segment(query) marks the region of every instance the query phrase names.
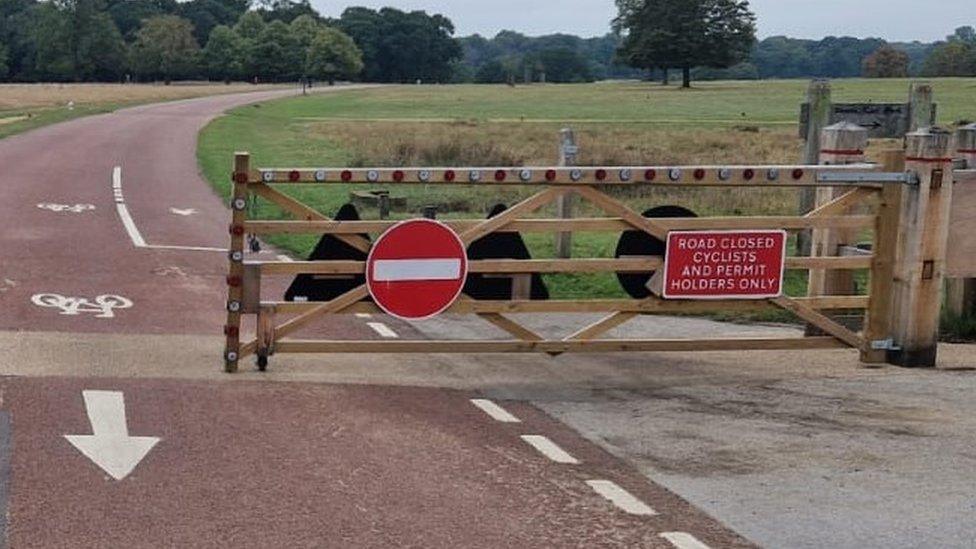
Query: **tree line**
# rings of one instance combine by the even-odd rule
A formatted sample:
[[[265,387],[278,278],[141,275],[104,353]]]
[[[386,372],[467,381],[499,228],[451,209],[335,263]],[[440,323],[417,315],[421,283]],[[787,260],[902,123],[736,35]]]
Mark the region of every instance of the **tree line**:
[[[62,82],[198,79],[278,82],[305,79],[362,79],[379,82],[449,81],[462,52],[451,22],[440,15],[385,9],[350,8],[337,19],[324,18],[305,0],[229,0],[0,0],[0,80],[23,82],[47,81]]]
[[[944,41],[935,43],[888,43],[878,38],[829,37],[816,41],[777,36],[756,41],[753,15],[743,0],[617,0],[619,15],[612,23],[613,31],[601,37],[585,38],[564,34],[532,37],[506,30],[491,38],[476,35],[456,39],[454,24],[443,15],[393,9],[347,8],[338,19],[325,18],[304,0],[66,0],[0,0],[0,81],[51,82],[197,79],[278,82],[305,79],[355,79],[374,82],[410,83],[415,82],[584,82],[620,78],[656,78],[666,81],[677,70],[686,82],[695,79],[749,79],[817,77],[976,76],[976,33],[972,26],[961,27]]]

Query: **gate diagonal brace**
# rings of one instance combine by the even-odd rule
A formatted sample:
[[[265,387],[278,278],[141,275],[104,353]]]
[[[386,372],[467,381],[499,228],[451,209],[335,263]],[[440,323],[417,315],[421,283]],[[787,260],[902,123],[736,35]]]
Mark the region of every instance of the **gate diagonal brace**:
[[[787,297],[780,297],[769,300],[774,304],[794,314],[803,320],[809,322],[833,337],[856,349],[865,350],[865,342],[862,337],[824,315],[806,305]]]

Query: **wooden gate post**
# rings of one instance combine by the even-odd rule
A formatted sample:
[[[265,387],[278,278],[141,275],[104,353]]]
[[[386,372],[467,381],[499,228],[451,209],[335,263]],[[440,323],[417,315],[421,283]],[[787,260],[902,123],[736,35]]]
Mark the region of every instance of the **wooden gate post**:
[[[226,338],[225,357],[225,372],[232,373],[237,371],[240,354],[240,329],[243,310],[244,266],[243,262],[245,237],[244,225],[247,217],[248,189],[250,158],[247,153],[236,153],[232,177],[233,183],[233,191],[231,200],[232,214],[232,222],[229,230],[231,235],[229,251],[229,268],[226,282],[228,286],[227,321],[224,330]]]
[[[558,166],[563,167],[569,167],[576,166],[578,155],[578,148],[573,130],[569,128],[563,128],[560,133],[560,141]],[[564,259],[572,258],[572,232],[560,232],[555,235],[555,254],[557,258]],[[556,203],[557,217],[564,219],[569,219],[573,218],[575,195],[569,192],[557,198]]]
[[[861,362],[867,365],[879,365],[887,363],[888,342],[892,335],[892,315],[895,299],[893,293],[896,257],[898,251],[899,225],[904,184],[899,183],[884,183],[877,211],[877,218],[872,252],[873,258],[871,272],[869,303],[865,318],[864,333],[866,348],[861,350]],[[882,170],[888,173],[905,173],[905,150],[887,150],[882,153]]]
[[[908,367],[934,367],[936,363],[942,287],[944,278],[952,192],[953,172],[952,160],[949,156],[951,133],[941,128],[924,128],[906,136],[906,170],[917,175],[918,183],[904,187],[899,219],[899,247],[894,276],[894,302],[893,335],[896,349],[889,352],[888,359],[891,364]]]
[[[969,315],[976,315],[976,278],[956,278],[947,279],[946,303],[947,311],[954,316],[959,317]],[[965,169],[976,169],[976,123],[959,128],[955,134],[954,147],[955,152],[954,157],[965,161]],[[972,187],[976,187],[974,183],[963,183]],[[971,234],[965,236],[972,238]],[[956,192],[962,190],[957,188]]]
[[[830,119],[832,114],[831,85],[829,80],[818,79],[811,81],[807,93],[807,101],[809,105],[809,116],[802,163],[808,165],[813,165],[819,163],[821,147],[820,141],[823,129],[830,124]],[[800,189],[799,212],[802,216],[809,212],[815,207],[816,199],[816,190],[812,188]],[[812,248],[810,231],[801,231],[798,235],[798,255],[809,256]]]
[[[847,122],[841,122],[824,128],[820,139],[821,145],[819,163],[825,165],[837,165],[861,163],[865,160],[865,150],[868,144],[868,130],[858,125]],[[826,271],[822,269],[814,269],[809,272],[808,296],[843,295],[853,295],[855,291],[853,271]],[[840,255],[841,248],[845,246],[854,246],[858,237],[857,230],[847,229],[814,229],[812,233],[810,256],[828,257]],[[819,187],[815,189],[816,207],[825,205],[851,190],[843,187]]]

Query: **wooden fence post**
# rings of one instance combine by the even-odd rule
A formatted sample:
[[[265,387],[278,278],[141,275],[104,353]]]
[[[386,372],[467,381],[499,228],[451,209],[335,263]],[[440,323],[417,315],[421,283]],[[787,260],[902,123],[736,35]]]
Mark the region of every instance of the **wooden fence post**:
[[[829,80],[818,79],[811,81],[807,93],[807,101],[809,105],[809,116],[802,164],[813,165],[819,163],[821,146],[820,141],[823,129],[830,124],[832,111],[831,92],[831,85]],[[799,213],[803,216],[814,208],[816,201],[816,188],[805,188],[800,190]],[[798,255],[809,256],[812,248],[810,231],[801,231],[798,235]]]
[[[569,128],[563,128],[560,133],[559,158],[558,163],[559,167],[571,167],[577,165],[578,149],[573,130]],[[556,258],[565,259],[572,258],[572,232],[561,232],[556,234],[555,249]],[[575,194],[569,193],[558,197],[556,201],[557,218],[572,219],[575,199]]]
[[[933,99],[933,90],[931,84],[923,82],[913,82],[910,87],[909,104],[910,121],[909,128],[909,132],[914,132],[922,128],[931,127],[933,123],[932,119]]]
[[[899,219],[899,246],[894,276],[894,302],[893,337],[897,349],[888,353],[889,363],[907,367],[934,367],[936,363],[942,288],[944,277],[953,181],[953,164],[949,156],[951,133],[941,128],[924,128],[906,135],[906,170],[918,176],[918,184],[904,186]]]
[[[896,255],[898,250],[899,224],[903,187],[902,183],[885,183],[878,206],[872,254],[874,258],[872,263],[870,284],[871,289],[864,327],[864,338],[868,347],[861,352],[861,362],[868,365],[879,365],[887,362],[887,342],[892,336],[892,312],[894,305],[893,287],[894,283]],[[890,173],[905,173],[905,150],[888,150],[883,152],[881,161],[883,171]]]
[[[820,140],[821,146],[819,163],[825,165],[839,165],[865,162],[865,150],[868,144],[868,130],[858,125],[847,122],[840,122],[823,129]],[[809,272],[808,296],[843,295],[853,295],[855,291],[853,271],[826,271],[822,269],[814,269]],[[856,230],[846,229],[817,229],[812,231],[810,256],[826,257],[839,255],[842,247],[855,245],[858,235]],[[815,187],[816,208],[822,206],[849,191],[849,188],[835,187]]]
[[[954,316],[958,317],[970,315],[976,315],[976,278],[956,278],[947,279],[946,303],[947,311]],[[976,124],[971,124],[959,128],[956,133],[954,143],[955,158],[964,160],[966,169],[976,169]],[[976,186],[972,183],[963,183],[972,186]],[[965,236],[972,238],[971,234]],[[959,192],[958,188],[954,190]]]

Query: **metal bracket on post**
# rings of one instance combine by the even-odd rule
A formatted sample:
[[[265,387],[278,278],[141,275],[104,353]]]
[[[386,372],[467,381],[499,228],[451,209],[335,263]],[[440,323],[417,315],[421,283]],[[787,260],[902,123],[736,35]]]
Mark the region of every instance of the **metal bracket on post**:
[[[878,351],[896,351],[901,350],[901,347],[896,344],[893,338],[889,338],[884,340],[876,340],[870,342],[871,350]]]

